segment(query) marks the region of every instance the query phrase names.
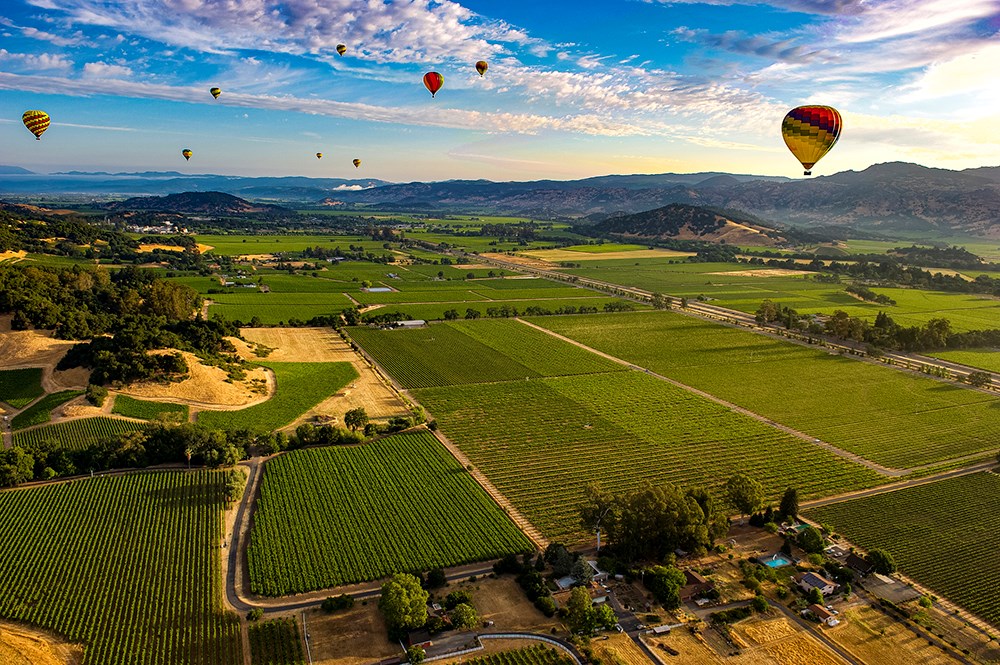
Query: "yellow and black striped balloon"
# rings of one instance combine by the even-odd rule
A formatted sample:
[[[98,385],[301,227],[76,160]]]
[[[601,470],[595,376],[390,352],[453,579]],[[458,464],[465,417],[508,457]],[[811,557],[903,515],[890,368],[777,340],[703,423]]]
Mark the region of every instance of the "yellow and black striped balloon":
[[[22,120],[27,129],[36,136],[36,140],[40,140],[42,134],[47,130],[50,125],[50,117],[46,112],[39,110],[27,110],[22,115]]]
[[[222,93],[222,92],[221,88],[217,87],[211,87],[210,92],[215,99],[219,99],[218,98]]]
[[[336,46],[336,50],[340,56],[343,56],[346,52],[347,48],[345,44],[339,44]]]
[[[354,160],[353,158],[353,163],[356,168],[360,167],[361,163],[362,163],[361,159],[355,158]]]
[[[193,153],[190,149],[186,148],[182,150],[182,154],[186,161],[190,160],[191,157]]]
[[[834,108],[827,106],[800,106],[788,112],[784,118],[781,129],[783,138],[788,148],[801,163],[805,170],[804,175],[811,175],[811,169],[836,143],[841,133],[842,121],[840,113]]]

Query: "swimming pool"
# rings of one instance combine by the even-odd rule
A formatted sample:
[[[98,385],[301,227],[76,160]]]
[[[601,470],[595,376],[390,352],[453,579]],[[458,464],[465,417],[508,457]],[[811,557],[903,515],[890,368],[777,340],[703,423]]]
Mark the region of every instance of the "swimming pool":
[[[793,562],[783,552],[757,559],[765,565],[772,568],[777,568],[792,564]]]

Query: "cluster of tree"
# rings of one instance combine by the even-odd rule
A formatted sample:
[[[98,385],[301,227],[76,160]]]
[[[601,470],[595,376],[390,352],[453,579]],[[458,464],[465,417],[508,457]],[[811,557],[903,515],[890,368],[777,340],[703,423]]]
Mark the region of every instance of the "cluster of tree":
[[[876,293],[866,286],[860,285],[849,285],[845,287],[845,291],[858,297],[865,301],[890,306],[896,305],[896,301],[888,296]]]
[[[503,240],[531,241],[536,239],[537,226],[532,223],[520,223],[518,224],[485,224],[481,226],[477,234],[481,236],[488,236]]]
[[[740,247],[726,244],[706,244],[698,248],[696,255],[690,259],[693,262],[722,262],[731,263],[738,262],[738,256],[741,252]]]
[[[1000,269],[1000,265],[987,263],[979,256],[962,247],[955,246],[947,247],[919,247],[914,244],[909,247],[900,247],[894,248],[888,253],[900,257],[911,265],[959,269]]]
[[[716,539],[724,536],[728,528],[728,519],[723,505],[704,488],[681,489],[669,484],[658,486],[649,485],[636,492],[617,494],[606,492],[594,485],[587,486],[581,512],[581,524],[586,530],[599,529],[610,549],[619,557],[628,562],[640,560],[661,560],[678,549],[694,553],[703,553],[713,546]]]
[[[544,555],[539,555],[533,562],[531,554],[525,553],[520,560],[513,554],[506,555],[494,564],[493,569],[496,575],[511,574],[516,575],[516,580],[530,602],[546,616],[551,617],[556,614],[557,608],[542,572],[546,569],[546,561]],[[560,547],[566,548],[553,543],[547,550],[551,550],[550,558]]]
[[[409,631],[425,627],[432,635],[450,629],[464,630],[474,628],[481,622],[478,613],[474,606],[471,590],[459,590],[451,592],[443,599],[442,604],[447,614],[443,616],[428,613],[428,603],[430,596],[420,578],[412,574],[403,573],[394,575],[383,584],[378,605],[387,625],[390,638],[395,641],[402,640]]]

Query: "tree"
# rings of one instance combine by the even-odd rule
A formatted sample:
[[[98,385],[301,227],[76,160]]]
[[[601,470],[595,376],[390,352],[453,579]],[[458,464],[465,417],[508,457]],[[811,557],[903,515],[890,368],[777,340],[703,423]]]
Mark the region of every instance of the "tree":
[[[643,576],[644,585],[652,592],[654,596],[667,610],[677,609],[681,605],[680,590],[686,582],[686,578],[683,572],[674,567],[656,566],[646,570]]]
[[[321,608],[326,612],[331,613],[340,610],[344,610],[352,608],[355,602],[353,597],[346,594],[335,597],[327,597],[321,604]]]
[[[891,574],[897,570],[897,565],[890,553],[881,549],[874,549],[869,552],[868,558],[874,567],[875,572],[885,575]]]
[[[0,487],[14,486],[24,482],[32,480],[34,473],[34,457],[18,447],[7,450],[0,449]]]
[[[428,572],[426,583],[427,588],[432,589],[443,587],[447,584],[446,576],[442,568],[434,568]]]
[[[753,611],[759,613],[766,613],[770,609],[770,605],[765,597],[761,595],[757,595],[750,601],[750,606]]]
[[[383,584],[378,605],[391,631],[395,631],[419,628],[427,621],[427,602],[429,595],[421,586],[419,580],[411,574],[400,573],[395,575]]]
[[[965,377],[965,381],[975,387],[983,387],[989,385],[992,381],[992,377],[989,373],[981,371],[976,371],[969,374]]]
[[[363,429],[369,422],[369,418],[364,407],[358,407],[345,413],[344,422],[351,431],[356,431],[359,429]]]
[[[575,561],[573,555],[569,553],[566,547],[560,543],[551,543],[545,551],[544,556],[545,561],[553,568],[553,574],[557,577],[562,577],[570,574]]]
[[[801,548],[807,552],[817,554],[823,551],[825,544],[823,537],[819,530],[810,525],[801,531],[798,536],[798,543]]]
[[[264,614],[263,609],[259,607],[255,607],[248,612],[247,619],[250,621],[257,621],[261,619]]]
[[[445,320],[457,320],[459,317],[459,312],[455,309],[450,309],[443,312],[443,316]]]
[[[472,629],[478,626],[480,620],[478,614],[472,605],[465,603],[460,603],[451,612],[450,617],[455,628],[460,630],[465,629]]]
[[[726,495],[731,505],[739,512],[741,516],[750,515],[758,511],[763,506],[765,494],[762,485],[757,481],[742,474],[736,474],[726,482]]]
[[[586,586],[593,580],[593,569],[583,557],[577,559],[572,566],[570,574],[577,582],[580,585]]]
[[[779,508],[780,514],[785,518],[789,520],[794,520],[798,517],[799,505],[798,492],[796,488],[792,487],[788,487],[782,497]]]
[[[586,635],[593,633],[595,626],[595,617],[591,598],[586,588],[582,587],[575,587],[572,591],[567,606],[567,613],[566,620],[571,632]]]
[[[424,660],[426,656],[425,650],[419,645],[410,646],[406,651],[406,656],[407,662],[411,665],[420,665]]]
[[[807,599],[809,603],[814,604],[822,605],[824,602],[824,598],[822,593],[819,588],[814,587],[810,589],[807,595]]]
[[[618,622],[617,616],[611,606],[605,603],[593,608],[594,618],[593,618],[596,629],[612,630]]]

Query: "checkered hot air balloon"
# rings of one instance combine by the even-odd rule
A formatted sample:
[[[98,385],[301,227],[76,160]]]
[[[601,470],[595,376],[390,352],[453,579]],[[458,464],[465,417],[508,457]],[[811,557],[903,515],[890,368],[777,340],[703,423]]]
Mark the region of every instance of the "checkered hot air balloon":
[[[837,110],[828,106],[801,106],[791,110],[784,118],[781,129],[783,138],[788,148],[801,163],[805,170],[803,175],[811,175],[811,169],[836,143],[840,135],[842,127],[842,118]]]
[[[46,112],[39,110],[27,110],[22,115],[22,120],[27,129],[36,136],[36,140],[40,140],[42,135],[50,125],[50,117]]]

